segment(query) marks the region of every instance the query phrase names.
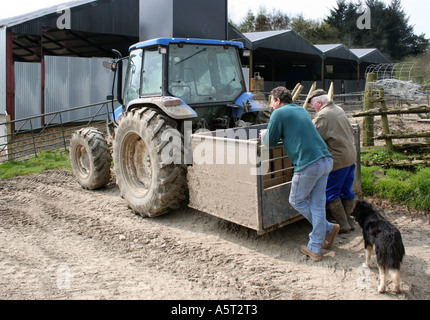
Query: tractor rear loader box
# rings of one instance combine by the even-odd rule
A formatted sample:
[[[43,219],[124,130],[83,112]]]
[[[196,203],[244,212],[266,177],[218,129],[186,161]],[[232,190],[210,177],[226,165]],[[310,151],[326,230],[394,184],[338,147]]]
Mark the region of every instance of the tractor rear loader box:
[[[195,209],[248,228],[256,231],[261,235],[303,219],[302,215],[292,208],[288,201],[294,168],[282,143],[272,147],[262,145],[257,137],[260,130],[268,128],[266,124],[228,130],[197,133],[191,135],[191,144],[193,155],[193,164],[188,169],[187,177],[189,192],[189,206]],[[356,166],[354,192],[358,195],[361,191],[361,179],[360,166]],[[354,125],[354,130],[357,153],[357,165],[360,162],[360,133],[358,125]]]

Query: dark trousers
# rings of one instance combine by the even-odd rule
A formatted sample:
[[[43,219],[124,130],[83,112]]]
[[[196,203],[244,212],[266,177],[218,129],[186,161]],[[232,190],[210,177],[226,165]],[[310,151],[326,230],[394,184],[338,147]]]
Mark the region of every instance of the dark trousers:
[[[354,181],[354,174],[356,165],[354,163],[353,165],[345,168],[340,169],[336,171],[331,172],[328,178],[326,192],[326,202],[327,204],[333,201],[338,198],[345,199],[354,199],[355,195],[352,188]]]

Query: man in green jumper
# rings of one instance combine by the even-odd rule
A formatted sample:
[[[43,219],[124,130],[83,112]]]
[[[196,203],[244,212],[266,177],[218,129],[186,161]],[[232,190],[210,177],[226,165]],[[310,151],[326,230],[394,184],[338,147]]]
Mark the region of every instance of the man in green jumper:
[[[321,138],[312,121],[310,114],[303,108],[292,103],[291,92],[284,87],[277,87],[271,91],[271,106],[274,110],[269,121],[268,129],[260,133],[261,142],[265,145],[272,146],[277,145],[281,140],[295,168],[289,198],[290,204],[310,222],[313,228],[310,234],[307,246],[301,246],[300,251],[315,261],[322,260],[321,248],[330,249],[339,230],[339,225],[328,222],[326,218],[326,197],[325,192],[328,178],[333,166],[333,161],[326,144]]]

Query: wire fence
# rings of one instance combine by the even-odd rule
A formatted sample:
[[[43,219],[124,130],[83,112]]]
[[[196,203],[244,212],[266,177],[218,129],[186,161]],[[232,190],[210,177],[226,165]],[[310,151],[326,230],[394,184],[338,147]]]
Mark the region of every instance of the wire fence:
[[[48,150],[67,149],[69,145],[71,136],[73,132],[81,128],[91,126],[99,128],[101,132],[106,132],[106,122],[112,112],[112,101],[106,101],[97,103],[39,115],[0,123],[0,126],[5,134],[0,135],[0,163],[8,161],[14,161],[27,158],[31,156],[37,156],[40,151]],[[80,113],[77,111],[86,109],[89,110],[89,116],[81,117],[75,117]],[[73,119],[73,121],[65,121],[62,119]]]
[[[430,131],[430,91],[426,90],[425,86],[415,81],[414,75],[417,73],[415,64],[383,64],[369,67],[366,71],[366,86],[363,104],[363,111],[353,115],[362,118],[363,138],[362,142],[364,146],[378,146],[385,145],[388,150],[393,150],[393,140],[396,140],[397,145],[407,147],[414,145],[418,147],[421,146],[425,148],[429,145]]]

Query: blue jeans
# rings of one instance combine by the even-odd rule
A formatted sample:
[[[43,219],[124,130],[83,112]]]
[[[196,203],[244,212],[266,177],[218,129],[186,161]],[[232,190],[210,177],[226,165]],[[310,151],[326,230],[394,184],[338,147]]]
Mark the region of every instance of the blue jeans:
[[[293,175],[289,201],[292,206],[310,222],[313,228],[309,236],[309,241],[307,246],[309,250],[316,253],[320,253],[321,245],[326,237],[332,230],[333,224],[328,222],[326,218],[326,189],[328,177],[333,167],[333,161],[331,157],[327,157],[319,160]]]
[[[339,198],[344,199],[354,199],[355,195],[352,188],[354,182],[355,164],[345,168],[331,172],[328,178],[327,186],[326,191],[326,200],[327,204]]]

